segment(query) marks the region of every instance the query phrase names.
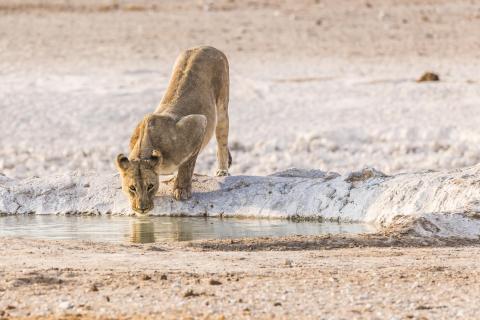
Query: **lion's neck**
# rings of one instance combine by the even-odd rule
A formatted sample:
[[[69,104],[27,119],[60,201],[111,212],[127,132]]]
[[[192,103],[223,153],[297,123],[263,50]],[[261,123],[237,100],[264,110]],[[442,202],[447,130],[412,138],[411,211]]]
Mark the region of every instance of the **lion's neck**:
[[[151,139],[149,139],[146,126],[144,126],[140,132],[140,135],[130,153],[129,157],[131,160],[134,159],[146,159],[150,158],[154,149],[153,145],[152,144]]]

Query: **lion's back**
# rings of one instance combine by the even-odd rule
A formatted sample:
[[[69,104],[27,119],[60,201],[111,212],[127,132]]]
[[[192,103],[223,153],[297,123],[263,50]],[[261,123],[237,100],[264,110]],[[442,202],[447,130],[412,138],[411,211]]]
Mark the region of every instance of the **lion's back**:
[[[228,86],[229,78],[228,61],[224,53],[213,47],[205,46],[188,49],[179,55],[174,66],[169,84],[161,103],[162,104],[168,104],[186,97],[196,97],[196,99],[210,96],[212,91],[215,98],[224,86]]]

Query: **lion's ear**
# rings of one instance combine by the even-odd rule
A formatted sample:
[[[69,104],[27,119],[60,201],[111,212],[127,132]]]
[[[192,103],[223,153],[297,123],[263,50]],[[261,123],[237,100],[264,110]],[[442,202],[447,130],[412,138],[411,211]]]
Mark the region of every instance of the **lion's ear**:
[[[152,154],[149,160],[149,164],[154,168],[159,164],[162,162],[163,158],[161,152],[158,150],[154,150],[153,149]]]
[[[123,171],[127,170],[130,165],[130,163],[127,157],[123,154],[119,154],[116,159],[116,165],[119,170],[119,171],[123,172]]]

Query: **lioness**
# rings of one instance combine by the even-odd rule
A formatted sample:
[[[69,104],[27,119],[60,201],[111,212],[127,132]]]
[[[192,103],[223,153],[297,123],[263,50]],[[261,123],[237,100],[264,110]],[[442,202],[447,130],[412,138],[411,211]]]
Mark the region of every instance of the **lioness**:
[[[227,58],[222,52],[212,47],[198,47],[187,50],[177,58],[167,90],[155,112],[144,117],[134,130],[129,145],[130,153],[128,158],[120,153],[116,159],[116,165],[120,173],[123,192],[128,196],[133,210],[139,213],[146,213],[153,208],[153,200],[159,186],[158,175],[177,173],[174,183],[173,195],[176,200],[185,200],[191,197],[192,176],[198,154],[208,143],[214,132],[216,136],[218,168],[216,176],[227,176],[232,160],[228,147],[229,120],[228,115],[229,85],[229,70]]]

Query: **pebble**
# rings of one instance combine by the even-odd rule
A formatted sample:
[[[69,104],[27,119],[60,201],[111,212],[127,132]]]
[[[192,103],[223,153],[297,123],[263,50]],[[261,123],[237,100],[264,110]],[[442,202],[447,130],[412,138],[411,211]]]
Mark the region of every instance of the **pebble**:
[[[192,289],[188,289],[184,294],[183,297],[185,298],[192,297],[196,297],[200,295],[200,294],[196,292]]]
[[[209,282],[210,285],[220,285],[223,284],[219,281],[214,279],[210,279]]]
[[[59,303],[58,308],[64,310],[68,310],[73,308],[74,306],[71,302],[67,301],[63,301]]]

